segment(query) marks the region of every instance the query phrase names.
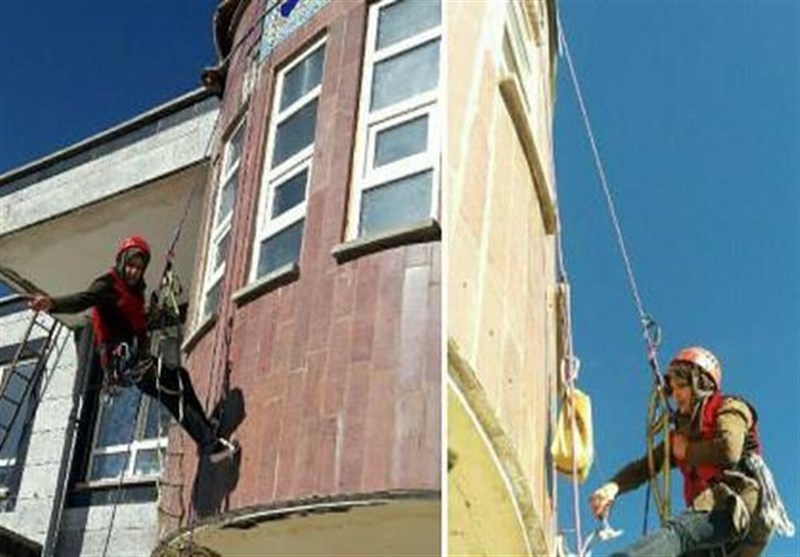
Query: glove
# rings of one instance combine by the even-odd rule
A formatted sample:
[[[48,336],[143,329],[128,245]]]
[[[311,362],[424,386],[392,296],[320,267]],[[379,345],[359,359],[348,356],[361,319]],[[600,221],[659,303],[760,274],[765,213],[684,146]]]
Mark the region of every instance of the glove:
[[[619,491],[619,485],[615,482],[608,482],[595,491],[590,497],[589,501],[592,511],[597,518],[604,516],[614,501]]]
[[[38,294],[30,295],[28,297],[28,308],[34,311],[38,311],[49,312],[53,306],[53,302],[51,298],[44,294]]]

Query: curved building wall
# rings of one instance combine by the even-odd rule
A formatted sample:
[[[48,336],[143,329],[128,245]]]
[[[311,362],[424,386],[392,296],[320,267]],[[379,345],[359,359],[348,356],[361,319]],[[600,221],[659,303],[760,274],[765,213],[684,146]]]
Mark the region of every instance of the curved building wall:
[[[186,362],[199,396],[221,420],[221,429],[234,435],[242,448],[235,462],[213,468],[196,457],[191,441],[173,426],[165,484],[179,487],[163,489],[162,522],[166,535],[183,525],[262,506],[274,508],[310,498],[393,492],[437,493],[440,488],[441,335],[440,252],[436,214],[422,227],[409,227],[373,238],[348,237],[349,205],[352,201],[353,165],[369,8],[367,2],[316,2],[313,15],[290,14],[309,18],[261,55],[262,27],[258,22],[268,1],[239,2],[240,17],[234,17],[235,31],[229,65],[212,154],[212,183],[206,201],[204,263],[197,269]],[[285,77],[281,71],[323,40],[324,60],[318,94],[313,150],[305,164],[310,168],[302,218],[302,239],[297,260],[257,277],[262,260],[254,254],[265,231],[262,190],[271,180],[267,152],[273,152],[277,103],[275,96]],[[220,188],[227,183],[232,159],[238,168],[235,204],[230,217],[228,248],[215,311],[208,311],[209,282],[215,280],[209,265],[218,265]],[[228,146],[239,133],[241,157]]]
[[[548,454],[558,363],[557,335],[554,176],[552,151],[554,3],[543,0],[509,0],[501,2],[455,2],[447,4],[452,27],[464,32],[449,34],[448,83],[448,265],[449,406],[452,415],[479,417],[452,420],[447,443],[452,455],[449,479],[450,549],[458,554],[485,554],[515,531],[525,539],[529,554],[552,553],[555,497]],[[480,514],[493,514],[493,498],[509,497],[521,517],[513,527],[492,529],[495,537],[475,535],[482,527]],[[471,438],[482,437],[497,461],[494,469],[479,464]],[[510,483],[516,488],[503,491],[496,487]]]

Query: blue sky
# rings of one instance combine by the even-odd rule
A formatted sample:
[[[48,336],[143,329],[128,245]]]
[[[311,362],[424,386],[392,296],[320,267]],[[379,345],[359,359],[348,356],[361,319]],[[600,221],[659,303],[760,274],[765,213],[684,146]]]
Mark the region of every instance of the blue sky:
[[[561,2],[560,13],[612,190],[645,307],[659,321],[665,335],[660,352],[662,367],[681,346],[699,344],[714,350],[724,364],[724,390],[750,399],[757,406],[765,452],[794,523],[800,527],[800,411],[800,70],[800,3],[788,1],[742,2]],[[559,198],[567,269],[571,280],[574,342],[582,364],[579,385],[593,400],[596,462],[581,492],[582,502],[624,463],[643,454],[646,399],[651,385],[639,323],[564,60],[559,66],[555,135]],[[643,528],[644,488],[618,499],[611,522],[626,533],[618,542],[594,545],[594,555],[604,555],[637,538]],[[772,556],[800,556],[799,538],[774,540],[765,554]],[[562,527],[573,522],[567,483],[559,483]],[[673,508],[683,508],[682,497],[675,491]],[[584,505],[584,525],[595,526]],[[676,471],[672,479],[677,488],[682,483]]]
[[[213,41],[212,20],[216,0],[0,0],[0,174],[104,130],[199,86],[201,70],[216,60]]]
[[[211,23],[217,0],[0,0],[0,174],[38,159],[109,128],[200,86],[202,69],[217,62]],[[0,298],[9,291],[0,282]]]
[[[703,343],[723,359],[725,391],[746,396],[759,408],[765,452],[794,521],[800,527],[800,340],[800,60],[798,2],[560,2],[559,6],[646,307],[663,327],[662,363],[682,345]],[[197,87],[201,70],[215,60],[211,22],[215,0],[60,1],[2,0],[0,4],[0,174],[78,141]],[[642,453],[645,405],[650,383],[639,327],[564,61],[560,61],[555,132],[557,172],[566,262],[572,286],[574,338],[582,369],[578,385],[593,397],[597,458],[591,476],[582,488],[581,501],[627,460]],[[611,522],[626,531],[619,543],[593,546],[597,556],[636,539],[642,527],[643,490],[619,499]],[[800,556],[799,538],[772,541],[769,556]],[[562,527],[569,528],[572,521],[568,484],[560,483]],[[584,504],[584,525],[593,524]]]

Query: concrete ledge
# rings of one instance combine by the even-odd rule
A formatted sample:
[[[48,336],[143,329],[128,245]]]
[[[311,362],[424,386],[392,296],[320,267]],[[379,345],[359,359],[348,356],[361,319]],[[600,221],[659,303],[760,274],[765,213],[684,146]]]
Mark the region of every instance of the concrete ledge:
[[[236,291],[232,296],[233,302],[239,307],[266,293],[274,290],[299,278],[299,267],[296,261],[283,266],[264,276],[255,282]]]
[[[547,539],[541,517],[534,504],[529,482],[519,461],[516,448],[502,426],[493,407],[487,397],[485,391],[473,369],[461,356],[458,348],[451,338],[448,342],[448,372],[450,379],[468,405],[495,454],[497,460],[510,485],[515,505],[518,509],[532,555],[548,555]],[[455,451],[447,456],[455,466],[459,459],[459,452]]]
[[[207,100],[215,105],[212,109],[216,110],[217,101],[211,98],[213,94],[204,88],[200,87],[151,109],[131,119],[72,145],[26,164],[8,171],[0,176],[0,187],[4,187],[19,179],[23,176],[30,175],[69,159],[76,157],[80,154],[103,145],[107,145],[114,140],[122,137],[131,135],[134,131],[162,120],[167,125],[175,123],[165,119],[169,116],[194,106],[199,106],[202,102]],[[4,188],[3,193],[8,194],[8,190]],[[197,108],[192,115],[197,115]]]
[[[436,219],[431,218],[408,226],[391,230],[383,234],[363,237],[339,244],[334,247],[331,253],[338,263],[343,263],[365,255],[403,245],[441,240],[441,228]]]
[[[522,88],[515,76],[510,75],[502,78],[499,83],[501,95],[511,116],[527,162],[533,176],[535,188],[541,211],[545,230],[549,234],[555,234],[557,227],[557,216],[553,194],[548,184],[547,179],[532,131],[532,124],[523,100]]]
[[[441,492],[437,490],[398,490],[379,492],[317,496],[288,501],[281,501],[239,509],[197,521],[191,528],[184,528],[169,535],[152,553],[153,557],[180,555],[180,550],[192,543],[192,552],[200,548],[200,555],[261,555],[266,556],[307,555],[438,555],[441,547]]]

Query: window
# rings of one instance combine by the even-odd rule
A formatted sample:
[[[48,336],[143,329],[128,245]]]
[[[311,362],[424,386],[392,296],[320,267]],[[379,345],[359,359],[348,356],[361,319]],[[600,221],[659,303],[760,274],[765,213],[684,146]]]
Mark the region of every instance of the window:
[[[308,186],[311,176],[315,133],[324,62],[324,39],[315,44],[290,64],[278,72],[268,134],[266,161],[259,205],[256,240],[251,269],[251,280],[256,280],[299,260],[302,243]]]
[[[506,23],[503,38],[503,58],[505,69],[516,76],[522,89],[526,110],[530,113],[538,113],[542,97],[541,92],[541,72],[535,38],[524,7],[521,3],[513,1],[507,1]]]
[[[211,228],[211,238],[209,247],[201,308],[202,308],[201,321],[209,317],[216,311],[219,301],[231,236],[232,223],[239,178],[239,174],[245,125],[242,121],[237,126],[224,147],[222,166],[220,173],[220,186],[216,194],[215,208]]]
[[[166,433],[170,418],[169,411],[160,407],[158,400],[145,396],[134,386],[122,390],[118,395],[99,405],[87,474],[87,482],[124,478],[152,478],[159,475],[161,462],[167,442]]]
[[[361,90],[358,135],[355,154],[354,190],[348,229],[348,238],[382,234],[435,216],[438,202],[440,143],[439,98],[441,78],[441,8],[439,0],[385,0],[370,7],[365,53],[365,68]]]
[[[3,394],[14,402],[4,399],[0,400],[0,442],[7,433],[0,455],[0,496],[5,491],[11,489],[12,473],[17,462],[17,455],[24,441],[22,437],[23,433],[30,434],[30,428],[24,433],[25,423],[29,420],[30,404],[36,385],[32,383],[26,395],[26,383],[21,379],[15,376],[11,376]],[[17,362],[16,372],[31,381],[37,368],[35,360]],[[6,375],[10,372],[11,365],[0,366],[0,386],[5,380]],[[20,409],[12,423],[16,408]]]

